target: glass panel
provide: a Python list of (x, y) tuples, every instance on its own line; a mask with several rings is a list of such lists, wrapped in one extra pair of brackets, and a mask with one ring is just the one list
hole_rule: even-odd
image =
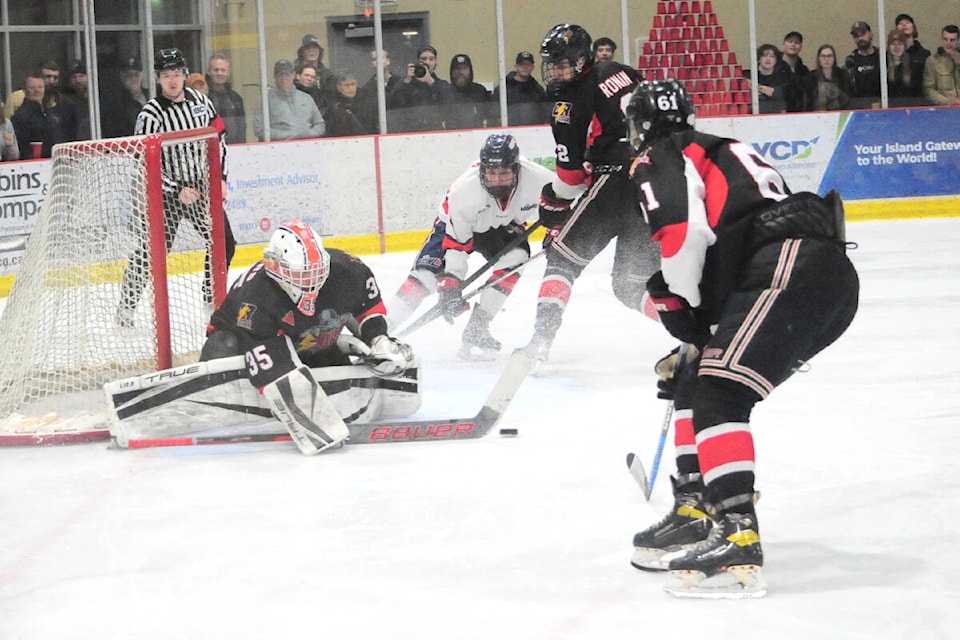
[(95, 0), (94, 7), (95, 18), (98, 25), (122, 25), (139, 24), (140, 20), (140, 10), (141, 0)]
[(251, 133), (252, 115), (260, 100), (259, 46), (255, 36), (257, 32), (256, 11), (245, 10), (241, 5), (223, 3), (214, 10), (210, 44), (210, 56), (195, 68), (207, 74), (208, 94), (227, 125), (227, 143), (243, 143), (257, 140)]
[(117, 137), (133, 135), (136, 117), (143, 105), (149, 98), (147, 83), (150, 79), (148, 64), (145, 73), (142, 58), (141, 33), (132, 31), (98, 31), (97, 36), (98, 60), (98, 84), (100, 99), (101, 137)]
[(199, 22), (199, 3), (195, 0), (152, 0), (152, 20), (155, 25), (166, 24), (195, 24)]
[(73, 0), (45, 0), (41, 2), (37, 2), (26, 0), (15, 0), (8, 3), (9, 20), (11, 25), (69, 25), (74, 23)]

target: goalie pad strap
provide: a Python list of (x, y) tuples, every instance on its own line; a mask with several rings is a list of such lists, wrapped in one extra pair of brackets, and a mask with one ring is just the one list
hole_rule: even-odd
[(264, 386), (262, 390), (263, 394), (270, 402), (272, 413), (286, 428), (302, 453), (312, 455), (344, 441), (349, 436), (349, 430), (329, 399), (314, 379), (309, 367), (301, 366), (295, 370)]

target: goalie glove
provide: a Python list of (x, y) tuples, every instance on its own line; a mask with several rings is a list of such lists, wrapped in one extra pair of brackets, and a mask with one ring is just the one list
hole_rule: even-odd
[(670, 334), (680, 341), (694, 345), (698, 348), (702, 348), (711, 336), (709, 324), (701, 319), (697, 313), (684, 298), (670, 292), (661, 270), (657, 271), (648, 281), (646, 286), (650, 301), (658, 313), (660, 321)]
[(462, 281), (457, 277), (450, 274), (445, 274), (437, 279), (437, 293), (438, 291), (440, 309), (444, 318), (448, 323), (453, 324), (455, 318), (470, 309), (470, 305), (462, 298)]
[(413, 358), (413, 353), (410, 347), (396, 339), (386, 335), (378, 335), (371, 340), (369, 355), (364, 359), (364, 364), (372, 370), (376, 375), (385, 376), (391, 376), (399, 374), (408, 368), (409, 364)]
[(657, 385), (658, 389), (657, 396), (660, 399), (673, 400), (678, 386), (678, 371), (694, 362), (699, 355), (699, 351), (693, 344), (687, 344), (685, 353), (681, 354), (681, 346), (676, 347), (665, 356), (658, 360), (655, 366), (655, 371), (658, 377)]

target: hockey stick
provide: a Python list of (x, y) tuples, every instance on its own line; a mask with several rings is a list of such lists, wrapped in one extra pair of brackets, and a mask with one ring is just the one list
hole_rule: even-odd
[[(462, 282), (461, 290), (466, 288), (497, 263), (501, 258), (527, 240), (532, 233), (542, 225), (537, 220), (509, 242), (484, 264)], [(439, 302), (401, 330), (395, 333), (396, 337), (403, 337), (409, 334), (443, 315), (442, 305)]]
[[(649, 478), (640, 460), (634, 453), (628, 453), (626, 458), (628, 469), (641, 488), (646, 500), (650, 500), (660, 465), (667, 437), (672, 421), (674, 410), (674, 399), (669, 399), (661, 427), (659, 440)], [(681, 343), (679, 351), (679, 358), (674, 375), (678, 375), (685, 364), (688, 351), (688, 343)]]
[[(452, 440), (476, 439), (483, 437), (498, 424), (521, 384), (535, 364), (534, 359), (518, 351), (513, 355), (477, 414), (469, 419), (387, 421), (347, 425), (350, 432), (348, 444), (365, 444), (407, 442), (428, 442)], [(291, 436), (278, 430), (272, 433), (181, 436), (129, 439), (127, 448), (141, 448), (175, 446), (188, 446), (258, 442), (276, 442), (289, 440)]]

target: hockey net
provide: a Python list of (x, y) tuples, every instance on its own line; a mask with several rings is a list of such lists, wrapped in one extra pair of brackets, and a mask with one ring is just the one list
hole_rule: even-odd
[[(107, 438), (103, 383), (168, 367), (197, 359), (214, 298), (221, 299), (226, 289), (226, 275), (219, 140), (215, 130), (208, 128), (175, 133), (70, 143), (54, 147), (49, 188), (0, 321), (0, 444), (51, 444)], [(201, 195), (198, 201), (185, 206), (174, 194), (186, 183)], [(209, 253), (211, 276), (205, 265)]]

